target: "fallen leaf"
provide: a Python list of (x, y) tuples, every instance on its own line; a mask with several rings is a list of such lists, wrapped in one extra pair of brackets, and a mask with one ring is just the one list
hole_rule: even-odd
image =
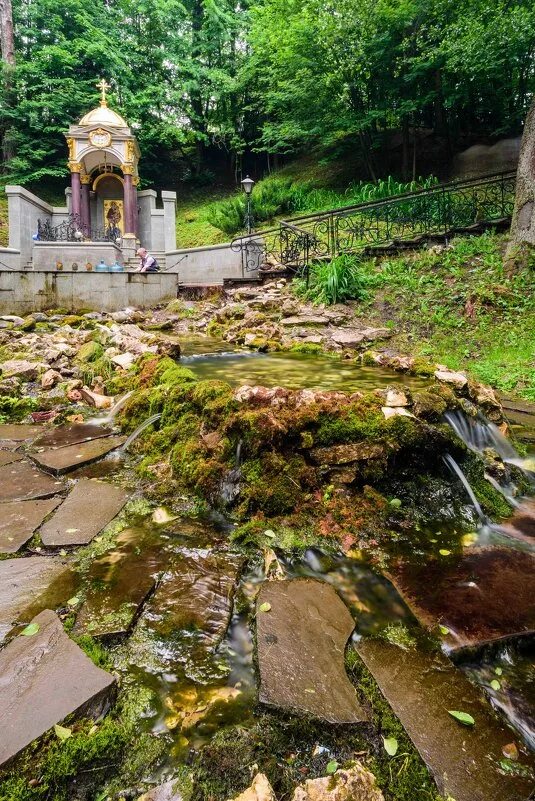
[(519, 755), (517, 745), (513, 742), (503, 746), (502, 751), (505, 757), (513, 761), (518, 760)]
[(397, 738), (391, 737), (389, 738), (383, 738), (384, 748), (388, 755), (393, 757), (397, 753), (398, 747), (398, 743)]
[(449, 556), (451, 553), (451, 551), (447, 549), (440, 549), (439, 552), (440, 555), (445, 556)]
[(399, 509), (400, 508), (402, 504), (401, 500), (397, 498), (394, 498), (390, 500), (390, 506), (395, 509)]
[(26, 636), (32, 636), (39, 632), (40, 628), (39, 624), (35, 623), (31, 623), (22, 630), (21, 635)]
[(80, 599), (79, 597), (75, 596), (67, 600), (67, 605), (70, 606), (75, 606), (79, 603)]
[(275, 532), (271, 530), (268, 530), (264, 531), (264, 536), (268, 537), (269, 538), (275, 538)]
[(70, 528), (65, 530), (65, 533), (70, 534), (76, 533), (80, 531), (79, 530), (78, 528)]
[(457, 720), (465, 725), (470, 726), (474, 725), (475, 721), (473, 717), (469, 714), (461, 711), (449, 710), (448, 709), (448, 713)]
[(450, 633), (450, 631), (446, 626), (440, 625), (439, 624), (439, 629), (441, 634), (444, 635), (446, 635)]
[(259, 607), (259, 611), (262, 612), (269, 612), (271, 609), (272, 608), (270, 603), (266, 602), (263, 602)]
[(501, 689), (501, 685), (499, 681), (497, 679), (493, 679), (490, 683), (491, 688), (496, 691), (500, 690)]
[(496, 667), (494, 670), (495, 674), (499, 676), (501, 676), (503, 673), (503, 669), (500, 667)]
[(60, 740), (64, 741), (69, 738), (72, 734), (72, 730), (69, 728), (63, 727), (58, 724), (54, 724), (54, 729), (55, 733)]
[(336, 760), (332, 760), (327, 764), (326, 769), (327, 774), (330, 775), (335, 774), (338, 769), (339, 765), (339, 764)]
[(468, 533), (464, 535), (463, 535), (461, 539), (461, 542), (464, 547), (469, 547), (475, 543), (477, 541), (478, 537), (477, 533)]

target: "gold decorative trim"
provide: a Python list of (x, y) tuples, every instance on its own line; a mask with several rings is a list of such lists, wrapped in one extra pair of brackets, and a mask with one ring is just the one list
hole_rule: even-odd
[(71, 173), (81, 173), (82, 169), (82, 164), (79, 162), (71, 160), (69, 160), (68, 165), (69, 169)]
[(132, 180), (132, 185), (136, 187), (139, 185), (140, 181), (140, 180), (139, 176), (134, 176)]
[(66, 141), (68, 146), (68, 156), (69, 160), (74, 160), (75, 158), (75, 139), (72, 137), (66, 137)]
[(81, 175), (81, 179), (80, 177), (81, 183), (83, 185), (87, 185), (91, 184), (91, 176), (89, 175)]
[(89, 133), (89, 140), (91, 144), (95, 147), (100, 148), (106, 148), (111, 146), (112, 141), (112, 137), (109, 131), (108, 131), (100, 127)]
[(105, 172), (99, 174), (95, 179), (93, 183), (93, 190), (95, 191), (99, 182), (106, 177), (110, 177), (115, 179), (119, 181), (124, 186), (124, 181), (122, 177), (112, 172)]
[(132, 164), (123, 163), (122, 165), (121, 163), (121, 169), (123, 173), (123, 175), (131, 175), (131, 177), (134, 173), (134, 165)]

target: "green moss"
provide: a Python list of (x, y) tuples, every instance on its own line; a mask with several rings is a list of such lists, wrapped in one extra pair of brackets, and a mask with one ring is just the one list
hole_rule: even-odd
[(313, 354), (317, 355), (322, 353), (322, 348), (321, 344), (313, 343), (295, 343), (291, 345), (290, 350), (292, 352), (302, 353), (307, 354)]
[(18, 421), (24, 418), (32, 411), (38, 408), (39, 404), (37, 398), (27, 397), (18, 398), (10, 396), (0, 396), (0, 422)]
[(212, 337), (216, 338), (221, 337), (225, 329), (223, 325), (219, 323), (215, 320), (211, 320), (208, 324), (206, 330), (207, 334)]
[(153, 384), (160, 384), (173, 385), (196, 380), (194, 373), (187, 368), (178, 364), (169, 357), (164, 357), (159, 360), (153, 375)]
[(436, 421), (440, 419), (448, 407), (447, 402), (437, 394), (429, 392), (420, 392), (415, 394), (413, 399), (414, 403), (413, 410), (414, 414), (422, 418)]
[(68, 315), (63, 319), (62, 324), (64, 325), (68, 325), (74, 328), (80, 327), (84, 323), (88, 322), (83, 316), (79, 315)]
[(375, 401), (361, 401), (346, 407), (342, 407), (334, 413), (325, 412), (319, 416), (317, 429), (314, 436), (314, 440), (317, 445), (328, 445), (340, 443), (356, 442), (377, 437), (384, 426), (384, 417), (381, 412), (379, 403)]
[(435, 365), (430, 363), (424, 359), (420, 357), (415, 357), (411, 370), (411, 373), (418, 376), (425, 377), (429, 377), (433, 376), (436, 369)]
[(96, 341), (91, 340), (84, 343), (79, 349), (76, 355), (75, 360), (82, 363), (89, 362), (93, 362), (101, 358), (104, 352), (104, 348)]
[(34, 330), (36, 323), (35, 318), (29, 314), (23, 321), (19, 328), (23, 331), (28, 332)]
[(306, 489), (306, 485), (313, 482), (314, 471), (307, 466), (303, 458), (299, 456), (287, 458), (275, 452), (268, 452), (263, 454), (257, 459), (245, 461), (241, 469), (242, 486), (240, 496), (242, 500), (240, 511), (242, 516), (260, 510), (269, 516), (274, 516), (291, 511), (297, 507), (302, 500), (302, 496)]
[(113, 666), (112, 660), (109, 654), (102, 645), (95, 640), (89, 635), (79, 635), (72, 638), (93, 662), (96, 665), (104, 670), (111, 670)]

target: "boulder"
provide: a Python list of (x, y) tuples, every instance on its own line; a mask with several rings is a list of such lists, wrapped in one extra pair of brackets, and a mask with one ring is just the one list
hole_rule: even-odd
[(45, 390), (51, 389), (57, 382), (61, 381), (62, 377), (60, 373), (53, 369), (48, 369), (41, 377), (41, 388)]
[(231, 801), (276, 801), (276, 799), (272, 788), (266, 776), (261, 773), (257, 773), (250, 787), (238, 795)]
[(78, 349), (75, 360), (82, 363), (92, 362), (98, 360), (103, 354), (103, 346), (94, 340), (91, 340), (86, 342)]
[(313, 326), (324, 325), (328, 325), (330, 321), (328, 318), (322, 315), (296, 315), (281, 319), (280, 323), (282, 326), (309, 325)]
[(100, 394), (91, 390), (87, 387), (83, 386), (80, 390), (81, 399), (91, 406), (100, 409), (110, 408), (113, 404), (113, 397)]
[(369, 771), (357, 762), (356, 765), (346, 770), (339, 770), (332, 776), (322, 777), (315, 779), (309, 780), (295, 789), (292, 801), (384, 801), (384, 797), (381, 791), (377, 786), (374, 774)]
[(341, 329), (343, 330), (334, 331), (331, 337), (332, 341), (340, 345), (347, 347), (355, 347), (363, 342), (365, 339), (364, 333), (360, 330), (348, 329)]
[(130, 352), (126, 352), (111, 357), (111, 361), (118, 366), (123, 369), (128, 369), (134, 362), (136, 358), (135, 355)]

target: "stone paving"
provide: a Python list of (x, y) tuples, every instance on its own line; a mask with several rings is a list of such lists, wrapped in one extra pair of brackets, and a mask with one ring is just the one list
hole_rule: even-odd
[(53, 497), (49, 499), (8, 502), (3, 504), (0, 508), (1, 515), (0, 524), (0, 553), (8, 554), (17, 552), (31, 537), (34, 532), (48, 515), (52, 513), (63, 500), (58, 497)]
[(108, 436), (57, 448), (49, 448), (42, 451), (32, 451), (32, 458), (43, 469), (58, 475), (69, 472), (79, 467), (92, 463), (112, 451), (117, 449), (126, 441), (126, 437), (118, 436)]

